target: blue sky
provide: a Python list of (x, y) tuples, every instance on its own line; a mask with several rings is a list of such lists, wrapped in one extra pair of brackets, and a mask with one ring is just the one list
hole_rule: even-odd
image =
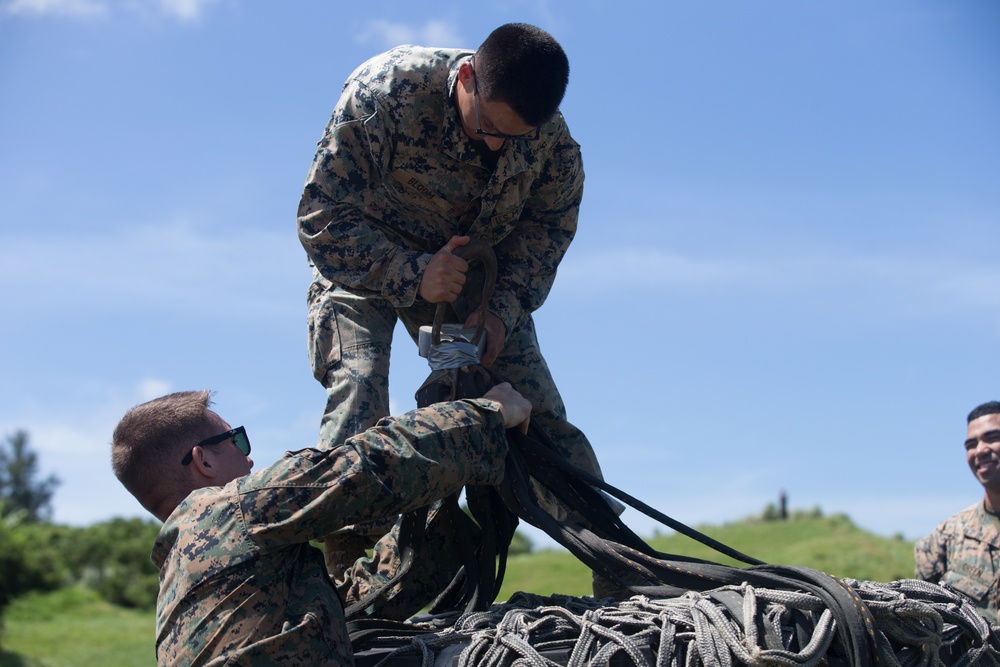
[[(347, 74), (364, 59), (398, 43), (474, 47), (497, 25), (518, 20), (542, 26), (562, 41), (573, 67), (563, 111), (583, 150), (588, 184), (576, 240), (537, 322), (542, 345), (574, 421), (590, 436), (609, 481), (686, 524), (721, 523), (759, 512), (784, 489), (792, 507), (844, 513), (875, 533), (916, 538), (982, 495), (963, 459), (964, 417), (977, 403), (1000, 398), (995, 353), (1000, 337), (1000, 4), (995, 2), (732, 0), (632, 2), (336, 3), (314, 0), (1, 0), (0, 25), (0, 436), (26, 429), (47, 473), (63, 480), (54, 498), (55, 520), (73, 525), (144, 513), (109, 472), (109, 433), (128, 406), (169, 391), (211, 387), (223, 418), (248, 427), (258, 467), (315, 441), (324, 395), (307, 364), (304, 295), (310, 276), (294, 228), (296, 206), (312, 154)], [(405, 411), (429, 370), (412, 345), (397, 337), (391, 380), (393, 407)], [(630, 525), (648, 535), (656, 524), (629, 513)]]

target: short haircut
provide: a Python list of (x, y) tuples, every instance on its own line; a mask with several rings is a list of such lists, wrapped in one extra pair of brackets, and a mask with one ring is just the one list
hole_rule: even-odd
[(155, 515), (156, 506), (166, 498), (177, 493), (184, 483), (186, 476), (180, 463), (185, 453), (186, 445), (212, 427), (207, 414), (211, 399), (211, 392), (207, 390), (174, 393), (140, 404), (128, 410), (114, 430), (111, 448), (112, 467), (116, 476), (130, 493), (149, 511)]
[(986, 415), (1000, 413), (1000, 402), (996, 401), (991, 401), (975, 407), (969, 414), (967, 418), (967, 422), (970, 423), (974, 420)]
[(490, 34), (475, 53), (475, 64), (478, 89), (483, 98), (492, 102), (506, 102), (527, 125), (540, 126), (556, 113), (565, 93), (569, 77), (569, 61), (560, 44), (547, 32), (534, 26), (521, 23), (511, 23), (499, 27)]

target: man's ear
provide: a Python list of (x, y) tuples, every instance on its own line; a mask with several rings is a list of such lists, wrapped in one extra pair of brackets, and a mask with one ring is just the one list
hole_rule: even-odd
[(191, 464), (198, 473), (207, 478), (213, 478), (217, 476), (219, 470), (214, 466), (211, 454), (204, 448), (196, 445), (192, 450), (192, 460)]
[(474, 71), (470, 63), (467, 61), (460, 65), (458, 73), (458, 81), (469, 90), (471, 90), (473, 85), (473, 73)]

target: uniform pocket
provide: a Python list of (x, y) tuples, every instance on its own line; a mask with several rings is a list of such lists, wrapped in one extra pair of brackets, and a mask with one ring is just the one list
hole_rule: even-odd
[(329, 298), (329, 285), (315, 280), (310, 286), (307, 294), (308, 316), (308, 353), (314, 377), (322, 383), (330, 369), (340, 362), (342, 355), (341, 337), (334, 306), (333, 300)]
[(325, 387), (331, 371), (343, 365), (366, 378), (373, 371), (378, 358), (385, 355), (384, 368), (379, 371), (388, 374), (388, 360), (396, 314), (391, 304), (385, 299), (354, 294), (319, 277), (310, 285), (307, 297), (308, 309), (308, 352), (314, 375)]
[(989, 585), (975, 578), (959, 573), (948, 571), (942, 579), (941, 582), (963, 594), (977, 603), (984, 601), (990, 589)]

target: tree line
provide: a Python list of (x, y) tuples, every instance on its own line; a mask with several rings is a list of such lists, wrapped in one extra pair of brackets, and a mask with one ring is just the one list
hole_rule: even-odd
[(150, 558), (150, 551), (161, 526), (154, 520), (117, 518), (83, 527), (57, 525), (51, 522), (51, 501), (60, 481), (54, 476), (40, 478), (37, 454), (31, 450), (28, 433), (17, 431), (0, 442), (0, 623), (6, 606), (15, 598), (33, 591), (45, 592), (68, 586), (83, 586), (93, 589), (110, 602), (121, 606), (144, 609), (154, 609), (158, 585), (158, 573)]

